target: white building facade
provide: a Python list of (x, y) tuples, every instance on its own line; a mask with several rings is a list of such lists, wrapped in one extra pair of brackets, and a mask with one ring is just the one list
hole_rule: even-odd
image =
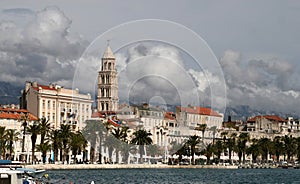
[(38, 84), (35, 82), (26, 82), (26, 86), (21, 98), (21, 108), (24, 108), (39, 118), (45, 117), (50, 123), (53, 128), (59, 129), (61, 124), (68, 124), (72, 126), (72, 130), (76, 131), (80, 130), (85, 126), (84, 124), (85, 120), (90, 119), (92, 112), (92, 100), (90, 94), (80, 94), (78, 89), (73, 90), (71, 89), (66, 89), (58, 85), (51, 85), (47, 86)]

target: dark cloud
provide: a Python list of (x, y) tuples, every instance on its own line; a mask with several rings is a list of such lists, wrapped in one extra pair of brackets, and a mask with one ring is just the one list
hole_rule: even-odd
[(7, 9), (3, 10), (3, 13), (8, 15), (23, 14), (34, 14), (27, 21), (27, 25), (21, 25), (17, 22), (4, 20), (0, 21), (0, 53), (1, 75), (0, 80), (5, 81), (22, 84), (27, 80), (37, 80), (42, 83), (59, 82), (63, 81), (65, 85), (71, 86), (71, 83), (76, 62), (87, 45), (87, 41), (83, 40), (78, 36), (70, 32), (72, 22), (58, 7), (49, 7), (37, 12), (25, 9)]

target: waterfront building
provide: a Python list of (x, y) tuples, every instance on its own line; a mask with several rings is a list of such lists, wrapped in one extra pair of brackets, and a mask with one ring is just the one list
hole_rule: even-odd
[[(8, 129), (14, 130), (19, 133), (19, 141), (15, 141), (13, 144), (14, 148), (14, 152), (11, 158), (11, 159), (15, 160), (19, 158), (22, 153), (22, 143), (23, 131), (24, 129), (22, 125), (26, 119), (27, 126), (31, 126), (34, 122), (38, 120), (38, 118), (26, 110), (24, 109), (1, 108), (0, 109), (0, 125), (1, 127), (5, 127), (6, 130), (10, 130)], [(24, 149), (25, 153), (27, 159), (25, 160), (29, 161), (31, 158), (30, 159), (31, 153), (31, 141), (30, 134), (25, 134), (25, 147), (24, 145), (25, 151)], [(38, 144), (40, 139), (37, 139), (37, 144)], [(38, 156), (41, 153), (37, 153)]]
[(282, 132), (282, 128), (286, 128), (284, 127), (287, 126), (287, 121), (284, 119), (278, 116), (274, 115), (259, 115), (261, 116), (256, 116), (248, 119), (247, 122), (247, 131), (250, 132), (252, 131), (264, 133), (278, 133)]
[(108, 45), (102, 57), (101, 69), (98, 73), (98, 84), (97, 105), (97, 110), (100, 111), (117, 111), (118, 109), (118, 104), (119, 100), (118, 95), (118, 83), (117, 72), (115, 66), (115, 57), (109, 45)]
[(55, 84), (45, 85), (38, 84), (37, 82), (26, 82), (25, 88), (22, 92), (22, 95), (20, 101), (21, 108), (27, 109), (30, 112), (39, 118), (45, 117), (49, 122), (54, 129), (59, 129), (61, 124), (68, 124), (72, 126), (72, 130), (76, 131), (81, 130), (84, 126), (84, 121), (91, 118), (92, 99), (90, 94), (81, 94), (78, 89), (66, 89), (63, 87)]

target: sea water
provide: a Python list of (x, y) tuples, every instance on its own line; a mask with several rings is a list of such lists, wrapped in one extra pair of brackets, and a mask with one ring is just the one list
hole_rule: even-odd
[(47, 171), (51, 179), (50, 181), (55, 183), (68, 184), (72, 182), (72, 184), (90, 184), (92, 180), (97, 184), (105, 184), (109, 183), (114, 184), (156, 184), (164, 183), (169, 184), (192, 184), (197, 183), (201, 184), (236, 183), (260, 183), (264, 184), (268, 183), (273, 184), (285, 184), (300, 183), (300, 170), (296, 169), (191, 169), (187, 168), (185, 169), (109, 169), (87, 170), (53, 170)]

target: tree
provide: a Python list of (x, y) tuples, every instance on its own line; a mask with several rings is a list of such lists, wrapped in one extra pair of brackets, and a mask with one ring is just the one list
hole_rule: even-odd
[(39, 124), (35, 123), (33, 125), (29, 125), (28, 129), (27, 130), (30, 135), (31, 133), (31, 137), (32, 151), (32, 155), (31, 160), (33, 164), (35, 157), (35, 151), (37, 136), (38, 136), (40, 132), (40, 128)]
[(195, 160), (194, 155), (196, 151), (196, 145), (200, 143), (201, 141), (199, 137), (195, 135), (193, 136), (191, 136), (187, 142), (187, 145), (190, 146), (191, 150), (192, 162), (193, 165), (195, 165)]
[(7, 132), (7, 139), (8, 143), (9, 155), (10, 158), (8, 159), (13, 160), (12, 155), (14, 151), (14, 142), (18, 141), (19, 139), (19, 132), (16, 132), (16, 130), (10, 129), (8, 129)]
[(281, 140), (281, 137), (280, 136), (276, 136), (273, 141), (272, 151), (274, 155), (275, 154), (277, 162), (279, 162), (279, 158), (280, 156), (283, 152), (283, 146), (284, 146)]
[(259, 138), (257, 145), (258, 143), (260, 153), (262, 157), (262, 160), (266, 162), (268, 161), (268, 157), (269, 151), (271, 147), (271, 143), (270, 139), (266, 138), (261, 138), (260, 140)]
[(63, 161), (67, 161), (68, 162), (67, 156), (69, 152), (68, 143), (69, 145), (71, 133), (71, 129), (70, 125), (66, 125), (62, 124), (60, 130), (60, 137), (62, 141), (63, 151)]
[(71, 133), (70, 143), (70, 147), (72, 152), (74, 163), (76, 162), (76, 155), (80, 154), (82, 150), (84, 150), (87, 145), (87, 143), (84, 137), (81, 132), (77, 132), (75, 133)]
[(135, 146), (131, 145), (133, 144), (129, 144), (126, 142), (122, 142), (121, 144), (121, 148), (120, 150), (123, 156), (122, 159), (123, 157), (123, 161), (124, 163), (128, 163), (129, 154), (131, 153), (133, 154), (136, 150)]
[(211, 157), (213, 153), (213, 148), (214, 150), (213, 145), (214, 144), (210, 143), (208, 144), (207, 144), (205, 149), (200, 153), (204, 155), (207, 157), (207, 162), (206, 160), (207, 163), (205, 164), (209, 165), (210, 163), (210, 157)]
[(142, 163), (142, 156), (144, 152), (144, 146), (147, 145), (152, 144), (152, 139), (149, 137), (153, 134), (147, 132), (146, 130), (140, 129), (133, 133), (134, 138), (133, 138), (131, 142), (134, 144), (138, 145), (139, 147), (140, 159), (140, 163)]
[(204, 136), (207, 126), (207, 124), (199, 124), (197, 125), (199, 126), (194, 129), (202, 132), (202, 141), (204, 141)]
[(58, 161), (58, 151), (61, 147), (62, 149), (62, 142), (61, 144), (62, 140), (61, 142), (60, 130), (52, 130), (50, 135), (51, 145), (52, 150), (53, 148), (54, 156), (54, 162)]
[(103, 121), (95, 120), (88, 120), (84, 123), (86, 123), (86, 125), (84, 129), (82, 131), (83, 136), (85, 137), (87, 141), (91, 144), (90, 149), (90, 154), (91, 162), (94, 162), (95, 160), (95, 151), (97, 144), (98, 139), (99, 141), (99, 162), (101, 165), (102, 161), (102, 153), (101, 155), (102, 147), (102, 141), (107, 130), (106, 129)]
[(3, 153), (5, 153), (5, 146), (7, 138), (7, 133), (5, 129), (7, 128), (0, 126), (0, 160), (2, 157)]
[(229, 155), (229, 160), (231, 164), (232, 162), (232, 153), (235, 149), (236, 145), (236, 138), (237, 134), (236, 133), (232, 133), (230, 136), (230, 138), (228, 140), (227, 144)]
[(115, 147), (116, 153), (116, 163), (119, 163), (119, 150), (121, 146), (121, 141), (126, 141), (127, 135), (127, 133), (128, 127), (121, 127), (123, 128), (118, 127), (113, 129), (112, 130), (112, 134), (117, 140), (121, 140), (120, 141), (116, 141)]
[(258, 142), (258, 140), (254, 138), (254, 139), (251, 140), (252, 144), (247, 148), (246, 152), (247, 154), (252, 156), (252, 159), (255, 164), (257, 161), (257, 157), (259, 156), (260, 152)]
[(37, 150), (41, 152), (42, 154), (42, 161), (45, 165), (46, 161), (47, 152), (51, 150), (51, 146), (47, 140), (46, 142), (45, 142), (42, 144), (40, 144), (36, 146)]
[(25, 114), (21, 115), (20, 121), (22, 122), (22, 125), (21, 125), (23, 128), (22, 144), (22, 151), (20, 159), (22, 161), (24, 161), (25, 143), (26, 131), (28, 123), (26, 123), (30, 121), (29, 115), (28, 117), (28, 113)]
[(40, 130), (41, 139), (40, 144), (43, 144), (45, 140), (46, 136), (48, 136), (51, 128), (50, 127), (50, 123), (48, 121), (50, 120), (46, 120), (46, 118), (44, 117), (40, 119), (39, 118)]
[(111, 164), (112, 160), (112, 154), (116, 146), (119, 142), (118, 141), (113, 135), (109, 134), (108, 137), (107, 135), (104, 143), (104, 147), (105, 145), (108, 149), (108, 159)]
[(295, 151), (295, 147), (296, 147), (295, 143), (295, 139), (291, 136), (285, 135), (286, 136), (282, 137), (282, 140), (284, 144), (284, 150), (287, 156), (287, 160), (290, 161), (291, 157), (294, 155)]
[(217, 162), (220, 162), (220, 158), (221, 154), (223, 151), (223, 145), (221, 140), (217, 140), (213, 146), (213, 152), (217, 157)]
[(241, 163), (241, 159), (243, 156), (243, 163), (245, 163), (246, 149), (247, 148), (246, 144), (249, 139), (249, 137), (248, 133), (241, 133), (238, 138), (237, 145), (237, 150), (239, 158), (239, 162)]

